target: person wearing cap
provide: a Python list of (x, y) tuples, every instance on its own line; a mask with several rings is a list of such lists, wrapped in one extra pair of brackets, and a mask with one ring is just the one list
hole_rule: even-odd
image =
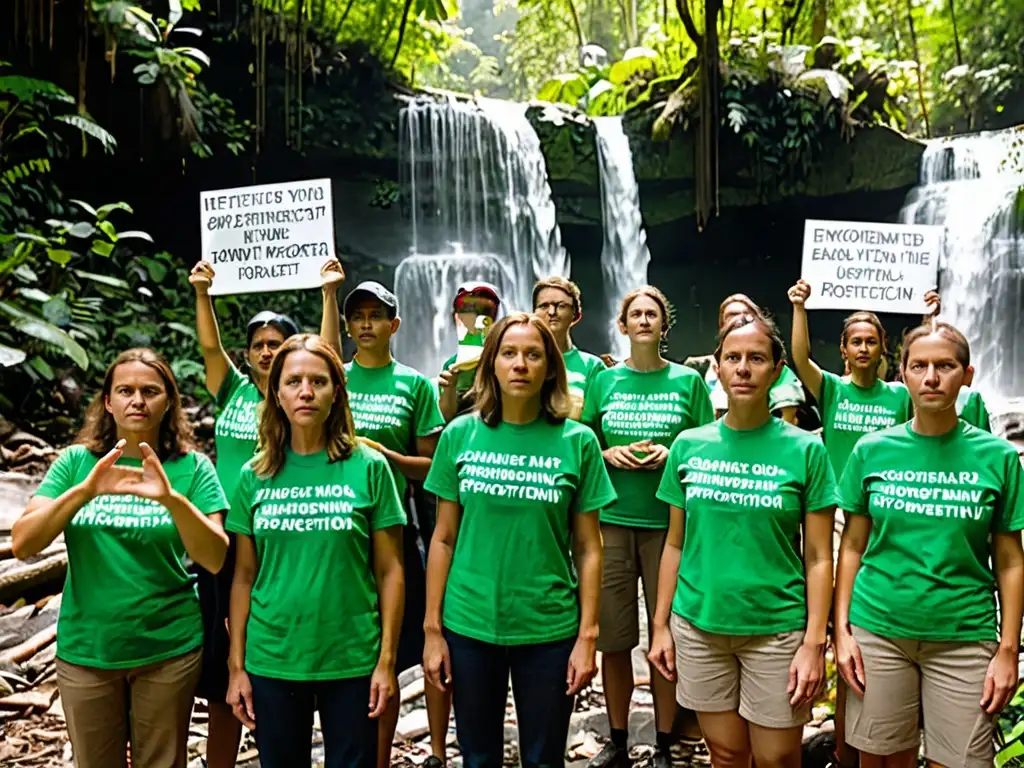
[(573, 345), (570, 331), (582, 318), (582, 302), (580, 289), (575, 283), (562, 276), (554, 275), (537, 282), (533, 289), (532, 300), (534, 313), (547, 324), (554, 336), (565, 363), (572, 406), (570, 417), (578, 420), (582, 414), (587, 390), (597, 374), (607, 367), (600, 357), (581, 351)]
[(470, 391), (473, 385), (479, 353), (473, 354), (476, 347), (482, 350), (484, 338), (490, 326), (497, 318), (501, 303), (498, 290), (494, 285), (484, 282), (467, 282), (459, 286), (453, 301), (453, 317), (457, 326), (465, 330), (465, 335), (460, 340), (460, 351), (448, 358), (443, 364), (438, 380), (439, 404), (446, 421), (451, 421), (454, 417), (472, 409), (474, 403)]
[[(431, 541), (433, 513), (413, 502), (410, 483), (420, 483), (426, 478), (441, 430), (446, 426), (431, 382), (423, 374), (393, 359), (389, 342), (401, 325), (398, 301), (393, 293), (377, 281), (363, 281), (347, 294), (341, 307), (348, 332), (358, 347), (353, 360), (345, 365), (349, 401), (358, 438), (385, 455), (393, 469), (398, 493), (405, 503), (410, 524), (404, 526), (403, 547), (405, 553), (406, 603), (396, 662), (396, 673), (418, 665), (423, 657), (425, 604), (425, 563), (420, 554), (422, 542)], [(445, 764), (447, 727), (451, 708), (451, 695), (429, 686), (426, 694), (432, 753), (425, 763), (425, 768), (439, 768)], [(399, 715), (399, 699), (393, 697), (379, 724), (378, 767), (390, 766), (391, 747)], [(321, 337), (340, 351), (341, 340), (337, 302), (334, 293), (325, 293)]]
[[(217, 414), (215, 425), (216, 471), (228, 502), (232, 501), (243, 465), (257, 452), (258, 410), (265, 396), (269, 371), (276, 351), (290, 337), (300, 332), (297, 324), (286, 315), (268, 310), (259, 312), (247, 324), (245, 358), (248, 371), (244, 373), (235, 367), (223, 346), (209, 289), (215, 277), (213, 265), (201, 260), (192, 268), (189, 279), (195, 291), (197, 334), (204, 362), (207, 388), (216, 400)], [(200, 568), (196, 569), (204, 626), (203, 670), (196, 696), (207, 699), (209, 708), (209, 736), (207, 746), (207, 768), (228, 768), (235, 765), (241, 734), (241, 725), (226, 702), (228, 679), (228, 637), (226, 625), (231, 582), (235, 561), (235, 542), (233, 534), (224, 568), (215, 576)], [(340, 264), (332, 259), (322, 270), (324, 291), (333, 293), (344, 279)]]

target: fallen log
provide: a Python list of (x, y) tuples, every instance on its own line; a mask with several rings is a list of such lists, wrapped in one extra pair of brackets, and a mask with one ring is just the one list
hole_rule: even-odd
[(0, 699), (0, 709), (11, 710), (24, 710), (39, 709), (43, 711), (49, 709), (56, 695), (56, 691), (39, 691), (31, 690), (16, 693)]
[(0, 661), (6, 661), (20, 663), (30, 658), (56, 639), (57, 628), (56, 623), (40, 631), (22, 643), (0, 652)]
[[(19, 645), (48, 627), (55, 625), (58, 619), (60, 608), (60, 594), (56, 600), (52, 600), (45, 603), (43, 608), (34, 614), (22, 619), (18, 622), (10, 621), (4, 626), (0, 626), (0, 653), (11, 647)], [(36, 605), (26, 606), (35, 612)]]
[(0, 602), (14, 596), (21, 595), (27, 590), (40, 584), (63, 579), (67, 566), (67, 553), (64, 547), (50, 555), (44, 553), (24, 561), (0, 561)]

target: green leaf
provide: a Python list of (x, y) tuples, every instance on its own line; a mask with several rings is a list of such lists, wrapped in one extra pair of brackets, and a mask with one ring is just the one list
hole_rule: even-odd
[(165, 324), (168, 329), (176, 331), (190, 338), (196, 338), (196, 333), (195, 328), (176, 322), (170, 322)]
[(20, 102), (32, 102), (38, 99), (74, 104), (75, 100), (71, 95), (50, 81), (16, 75), (0, 76), (0, 94), (9, 94)]
[(77, 128), (87, 135), (99, 141), (107, 153), (113, 153), (117, 145), (116, 139), (111, 134), (96, 123), (89, 117), (82, 115), (72, 114), (74, 115), (57, 115), (55, 119)]
[(6, 301), (0, 301), (0, 310), (12, 318), (12, 324), (15, 329), (26, 335), (53, 345), (60, 351), (71, 359), (83, 370), (88, 367), (89, 359), (84, 349), (64, 331), (43, 320), (23, 311)]
[(69, 325), (72, 320), (72, 310), (62, 297), (53, 297), (44, 303), (41, 309), (41, 313), (46, 320), (59, 328), (63, 328)]
[(130, 287), (128, 283), (122, 279), (88, 272), (78, 269), (73, 270), (76, 275), (82, 278), (99, 284), (121, 289), (129, 289)]
[(116, 242), (118, 238), (118, 234), (116, 229), (107, 219), (102, 221), (99, 221), (97, 225), (100, 230), (110, 238), (110, 240)]
[(87, 238), (93, 236), (96, 232), (96, 227), (88, 222), (77, 222), (68, 230), (68, 234), (77, 238)]
[(51, 243), (47, 239), (35, 233), (23, 232), (17, 232), (16, 237), (34, 242), (39, 244), (48, 246)]
[(649, 48), (634, 47), (626, 51), (621, 61), (615, 63), (610, 68), (608, 78), (613, 84), (620, 85), (625, 83), (636, 75), (646, 72), (656, 72), (659, 57), (657, 52)]
[(18, 289), (17, 294), (29, 300), (40, 302), (45, 302), (50, 300), (51, 296), (43, 291), (35, 288), (26, 287)]
[(174, 49), (182, 55), (187, 56), (201, 62), (208, 67), (211, 65), (211, 61), (208, 55), (203, 51), (197, 48), (191, 47), (183, 47)]
[(74, 252), (64, 249), (47, 248), (47, 254), (50, 260), (61, 266), (65, 266), (73, 259), (76, 254)]
[(25, 361), (27, 355), (23, 350), (11, 347), (0, 343), (0, 367), (11, 367), (20, 364)]
[(42, 358), (38, 356), (34, 356), (29, 362), (29, 365), (45, 379), (48, 381), (52, 381), (56, 378), (56, 374), (50, 365)]
[(107, 218), (109, 214), (116, 210), (122, 210), (133, 214), (133, 210), (126, 202), (115, 202), (103, 205), (98, 208), (95, 215), (98, 220), (103, 220)]
[(92, 245), (90, 250), (100, 256), (109, 258), (115, 248), (114, 244), (99, 240), (95, 240)]
[(83, 201), (75, 199), (71, 199), (69, 202), (76, 205), (80, 207), (92, 216), (97, 218), (97, 210), (87, 203)]
[(143, 231), (125, 231), (118, 234), (118, 240), (131, 239), (141, 239), (152, 243), (154, 242), (151, 236), (147, 233)]
[(157, 259), (143, 256), (137, 260), (143, 265), (152, 281), (159, 283), (163, 281), (166, 275), (168, 270), (166, 265)]

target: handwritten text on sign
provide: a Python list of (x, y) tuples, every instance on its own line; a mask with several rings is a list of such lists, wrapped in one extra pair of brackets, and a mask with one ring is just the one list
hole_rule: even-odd
[(934, 226), (806, 220), (802, 264), (802, 278), (811, 285), (811, 295), (806, 303), (807, 309), (854, 309), (893, 313), (922, 314), (926, 311), (925, 294), (936, 287), (939, 256), (943, 227)]
[(334, 257), (333, 212), (330, 179), (313, 180), (202, 192), (200, 196), (203, 258), (211, 263), (216, 273), (210, 293), (216, 295), (314, 288), (321, 284), (320, 269), (327, 260)]

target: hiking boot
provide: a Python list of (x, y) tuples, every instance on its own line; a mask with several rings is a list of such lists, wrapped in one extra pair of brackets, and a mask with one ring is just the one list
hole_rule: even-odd
[(628, 754), (628, 750), (619, 748), (613, 742), (608, 742), (597, 755), (594, 756), (587, 764), (587, 768), (631, 768), (632, 764)]
[(656, 747), (653, 755), (652, 764), (652, 768), (672, 768), (672, 761), (671, 756), (668, 751)]
[(435, 756), (431, 754), (422, 765), (422, 768), (446, 768), (446, 762)]

